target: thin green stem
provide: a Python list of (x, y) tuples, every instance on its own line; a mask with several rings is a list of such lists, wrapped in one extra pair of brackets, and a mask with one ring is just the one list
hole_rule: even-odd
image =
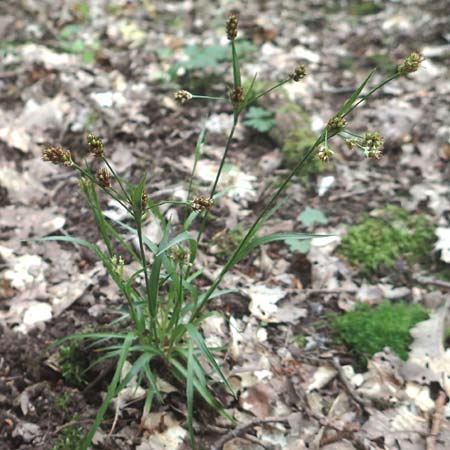
[[(234, 116), (233, 124), (229, 134), (227, 140), (224, 152), (217, 172), (216, 177), (210, 192), (210, 198), (213, 198), (216, 193), (218, 183), (221, 176), (227, 155), (231, 147), (231, 144), (238, 121), (239, 114)], [(199, 232), (197, 236), (197, 243), (199, 243), (206, 226), (208, 211), (206, 211), (203, 215), (201, 224)]]
[(216, 97), (210, 96), (196, 95), (192, 94), (192, 99), (200, 99), (213, 100), (217, 100), (228, 101), (228, 99), (223, 97)]
[(76, 163), (74, 161), (73, 166), (74, 168), (81, 173), (81, 175), (85, 177), (100, 188), (104, 193), (112, 198), (116, 201), (123, 207), (131, 214), (131, 211), (129, 207), (123, 202), (119, 196), (119, 193), (113, 189), (110, 188), (109, 190), (100, 185), (92, 174), (84, 169)]
[(368, 99), (371, 95), (384, 86), (395, 79), (399, 78), (401, 75), (397, 73), (396, 73), (379, 84), (373, 88), (366, 94), (357, 101), (343, 116), (344, 117), (345, 117), (349, 114), (357, 107), (363, 102)]
[(103, 161), (111, 172), (113, 176), (117, 181), (120, 187), (125, 198), (129, 203), (131, 206), (132, 202), (127, 191), (124, 187), (122, 183), (121, 179), (114, 170), (106, 158), (103, 155), (102, 159)]
[(279, 82), (267, 90), (259, 94), (252, 99), (251, 100), (248, 104), (254, 103), (256, 101), (260, 98), (266, 95), (272, 91), (280, 87), (290, 81), (292, 80), (289, 78)]
[(143, 269), (144, 275), (146, 292), (149, 312), (150, 322), (150, 332), (152, 337), (155, 337), (156, 329), (156, 318), (153, 313), (153, 309), (150, 303), (150, 283), (149, 279), (148, 270), (144, 245), (142, 233), (141, 220), (135, 218), (135, 220), (139, 246), (140, 257)]

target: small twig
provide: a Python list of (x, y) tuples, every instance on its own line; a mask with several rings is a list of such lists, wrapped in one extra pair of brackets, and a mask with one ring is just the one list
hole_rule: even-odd
[(229, 441), (233, 439), (238, 437), (242, 437), (248, 431), (254, 427), (272, 423), (288, 423), (288, 420), (285, 418), (269, 418), (267, 419), (262, 419), (253, 421), (249, 423), (236, 428), (227, 433), (223, 436), (212, 446), (210, 450), (222, 450), (224, 445)]
[(84, 423), (89, 423), (93, 420), (91, 419), (80, 419), (82, 420), (77, 420), (68, 422), (58, 427), (54, 430), (53, 435), (57, 435), (58, 434), (63, 430), (70, 427), (80, 425)]
[(354, 390), (346, 376), (344, 371), (337, 357), (332, 358), (332, 366), (337, 370), (339, 378), (343, 384), (348, 393), (356, 403), (358, 403), (365, 410), (371, 403), (364, 399), (358, 394)]
[(416, 281), (422, 284), (430, 284), (446, 289), (450, 289), (450, 282), (429, 277), (421, 275), (416, 275), (412, 278)]
[(426, 450), (436, 450), (436, 441), (441, 429), (443, 421), (444, 413), (444, 408), (447, 398), (446, 393), (441, 389), (435, 402), (435, 411), (432, 418), (432, 423), (429, 436), (427, 436), (426, 441)]

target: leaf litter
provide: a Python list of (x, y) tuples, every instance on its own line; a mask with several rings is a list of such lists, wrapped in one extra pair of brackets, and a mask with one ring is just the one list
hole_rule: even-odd
[[(449, 142), (448, 109), (441, 94), (448, 92), (445, 37), (442, 33), (441, 1), (430, 8), (411, 2), (388, 3), (376, 14), (363, 15), (352, 25), (347, 10), (328, 11), (325, 2), (288, 3), (283, 11), (271, 3), (264, 13), (249, 5), (245, 12), (246, 38), (257, 43), (260, 35), (269, 36), (276, 30), (277, 36), (261, 47), (262, 57), (245, 65), (244, 70), (257, 70), (260, 78), (279, 76), (297, 62), (308, 62), (314, 76), (286, 91), (288, 97), (314, 115), (314, 124), (326, 123), (344, 91), (366, 72), (366, 60), (386, 37), (388, 50), (397, 60), (409, 52), (403, 34), (428, 57), (423, 70), (379, 97), (354, 120), (363, 132), (367, 121), (385, 130), (386, 156), (376, 167), (366, 165), (344, 148), (335, 166), (310, 182), (291, 187), (294, 194), (271, 224), (336, 236), (311, 241), (300, 260), (302, 282), (292, 271), (294, 255), (287, 247), (274, 243), (225, 278), (222, 286), (237, 288), (238, 294), (216, 300), (223, 315), (207, 320), (202, 331), (210, 345), (228, 347), (219, 360), (238, 393), (238, 404), (227, 403), (228, 410), (241, 424), (275, 416), (281, 423), (260, 423), (226, 442), (224, 449), (257, 448), (289, 449), (318, 448), (341, 450), (360, 448), (444, 449), (449, 436), (450, 402), (439, 405), (440, 391), (449, 396), (449, 357), (444, 334), (449, 325), (448, 308), (436, 294), (441, 288), (432, 284), (421, 285), (393, 273), (374, 281), (363, 280), (334, 250), (350, 224), (358, 222), (359, 215), (394, 201), (409, 211), (426, 211), (437, 226), (434, 258), (424, 271), (449, 273), (448, 213), (450, 209), (447, 159)], [(221, 31), (209, 28), (208, 21), (225, 17), (227, 6), (221, 1), (216, 11), (188, 2), (147, 5), (140, 8), (119, 1), (108, 13), (105, 2), (90, 2), (90, 20), (81, 24), (94, 39), (103, 40), (92, 65), (84, 61), (82, 54), (65, 53), (57, 33), (61, 26), (80, 19), (69, 6), (58, 19), (51, 9), (42, 9), (42, 2), (30, 1), (21, 13), (23, 21), (11, 28), (12, 51), (2, 60), (0, 150), (0, 186), (6, 190), (9, 204), (0, 203), (0, 323), (21, 331), (31, 349), (36, 339), (52, 340), (62, 336), (60, 328), (101, 323), (111, 306), (121, 306), (102, 270), (82, 250), (56, 245), (20, 244), (20, 240), (75, 230), (81, 238), (88, 228), (70, 176), (62, 179), (54, 167), (38, 162), (41, 146), (56, 139), (78, 152), (86, 130), (96, 129), (109, 140), (114, 164), (119, 173), (149, 171), (154, 189), (172, 188), (190, 173), (196, 134), (187, 132), (204, 118), (197, 108), (181, 110), (167, 100), (176, 79), (167, 78), (167, 69), (186, 58), (184, 47), (219, 42)], [(352, 309), (357, 301), (376, 305), (386, 298), (428, 303), (430, 318), (413, 328), (409, 359), (404, 363), (387, 349), (370, 358), (366, 372), (355, 374), (350, 356), (319, 327), (327, 313)], [(264, 196), (265, 183), (274, 183), (283, 166), (282, 155), (264, 136), (240, 128), (228, 170), (220, 188), (228, 193), (218, 204), (227, 212), (217, 219), (222, 229), (245, 221)], [(167, 404), (146, 416), (137, 444), (126, 438), (128, 413), (134, 434), (138, 427), (140, 409), (124, 399), (126, 414), (119, 414), (111, 438), (123, 448), (187, 448), (184, 411), (171, 387), (166, 393)], [(22, 376), (0, 395), (7, 395), (4, 420), (13, 420), (11, 429), (0, 429), (10, 445), (32, 445), (39, 449), (49, 448), (43, 440), (49, 425), (30, 411), (20, 411), (13, 402), (26, 390), (27, 378)], [(220, 159), (220, 149), (230, 116), (215, 105), (206, 123), (213, 143), (198, 167), (196, 182), (207, 190)], [(220, 419), (202, 421), (199, 407), (197, 428), (207, 447), (229, 430)], [(7, 357), (0, 365), (1, 377), (17, 373), (18, 360)], [(216, 256), (201, 248), (211, 278), (217, 275)], [(319, 343), (308, 350), (298, 345), (293, 337), (303, 334)], [(157, 223), (149, 222), (146, 233), (157, 242), (160, 231)], [(9, 355), (14, 342), (5, 338), (2, 354)], [(123, 220), (122, 213), (109, 204), (111, 218)], [(337, 354), (342, 360), (342, 373), (330, 363)], [(313, 25), (322, 23), (330, 13), (332, 29)], [(0, 11), (11, 15), (11, 1), (0, 5)], [(370, 402), (364, 408), (354, 400), (355, 394)], [(181, 35), (173, 26), (180, 20), (187, 35)], [(167, 49), (166, 56), (155, 56), (154, 48)], [(418, 37), (416, 32), (427, 20), (426, 33)], [(163, 26), (148, 27), (157, 17)], [(42, 11), (39, 21), (32, 18), (37, 9)], [(316, 199), (306, 194), (309, 189), (318, 194)], [(29, 367), (21, 370), (34, 380)], [(274, 95), (271, 109), (281, 100)], [(85, 419), (94, 418), (87, 407)], [(88, 314), (96, 306), (96, 318)], [(196, 19), (188, 25), (189, 13)], [(54, 420), (53, 429), (63, 424)]]

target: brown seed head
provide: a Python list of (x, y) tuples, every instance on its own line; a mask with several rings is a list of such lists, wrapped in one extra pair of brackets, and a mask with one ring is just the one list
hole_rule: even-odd
[(191, 204), (191, 207), (193, 211), (200, 212), (209, 211), (212, 207), (214, 205), (214, 201), (210, 198), (208, 198), (208, 199), (203, 196), (198, 196), (193, 199), (193, 200)]
[(185, 90), (180, 90), (176, 92), (175, 91), (174, 97), (175, 101), (180, 104), (183, 104), (191, 100), (193, 97), (191, 93)]
[(228, 40), (233, 41), (235, 40), (237, 36), (238, 26), (238, 19), (236, 15), (235, 14), (231, 14), (228, 19), (226, 23), (226, 32)]
[(100, 157), (104, 156), (104, 148), (102, 140), (98, 137), (91, 133), (89, 133), (87, 137), (87, 141), (91, 154), (95, 157)]
[(296, 82), (297, 82), (304, 78), (307, 74), (307, 73), (306, 69), (304, 65), (301, 65), (297, 67), (296, 66), (295, 70), (288, 75), (290, 79)]
[(101, 168), (96, 171), (96, 177), (98, 185), (104, 188), (108, 188), (111, 187), (112, 183), (111, 177), (108, 171), (104, 168)]
[(71, 152), (61, 147), (50, 147), (44, 150), (42, 154), (42, 160), (50, 162), (54, 164), (62, 164), (67, 167), (71, 166), (73, 163), (71, 156)]
[(148, 200), (148, 196), (146, 192), (142, 192), (141, 201), (141, 207), (142, 211), (145, 211), (147, 206)]
[(234, 106), (238, 105), (243, 101), (244, 97), (244, 92), (242, 87), (238, 86), (230, 90), (229, 97)]
[(404, 75), (417, 71), (421, 63), (424, 59), (420, 54), (413, 52), (397, 67), (397, 73)]

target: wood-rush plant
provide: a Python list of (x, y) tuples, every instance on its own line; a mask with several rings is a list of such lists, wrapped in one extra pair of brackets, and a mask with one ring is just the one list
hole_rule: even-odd
[[(219, 290), (219, 286), (226, 273), (253, 250), (267, 243), (289, 239), (310, 239), (312, 235), (297, 233), (278, 233), (262, 236), (259, 232), (266, 221), (276, 210), (289, 183), (305, 162), (315, 154), (325, 162), (334, 154), (328, 143), (333, 136), (340, 136), (349, 146), (361, 149), (367, 157), (378, 159), (381, 155), (382, 137), (375, 132), (360, 136), (348, 130), (346, 118), (353, 110), (390, 81), (417, 70), (422, 58), (414, 52), (399, 66), (396, 73), (362, 94), (374, 72), (368, 76), (330, 120), (309, 150), (297, 163), (290, 173), (276, 188), (262, 211), (243, 235), (242, 239), (223, 266), (217, 278), (204, 291), (195, 285), (203, 269), (196, 260), (197, 251), (207, 222), (208, 213), (214, 206), (218, 185), (240, 116), (256, 100), (288, 82), (300, 82), (306, 75), (305, 66), (299, 66), (285, 78), (263, 92), (254, 92), (255, 74), (248, 90), (244, 93), (238, 56), (235, 45), (238, 29), (238, 18), (232, 14), (226, 22), (227, 36), (230, 42), (233, 83), (228, 98), (219, 98), (230, 102), (233, 108), (233, 121), (215, 179), (208, 196), (191, 196), (192, 181), (205, 137), (205, 131), (200, 134), (195, 150), (194, 165), (187, 199), (183, 202), (169, 201), (155, 203), (146, 187), (146, 176), (134, 184), (118, 175), (110, 164), (101, 139), (89, 133), (88, 142), (91, 155), (104, 166), (94, 171), (88, 163), (82, 165), (73, 160), (70, 151), (57, 146), (44, 150), (42, 160), (76, 169), (80, 178), (80, 184), (94, 217), (104, 245), (100, 247), (81, 239), (65, 236), (42, 238), (69, 242), (87, 247), (101, 260), (127, 303), (127, 312), (122, 318), (127, 325), (125, 331), (76, 334), (62, 339), (89, 339), (103, 346), (104, 353), (96, 362), (111, 358), (116, 360), (116, 369), (102, 404), (81, 448), (86, 450), (99, 426), (110, 403), (133, 379), (146, 389), (146, 395), (143, 416), (150, 411), (154, 399), (163, 400), (158, 388), (157, 376), (164, 372), (185, 388), (187, 409), (187, 426), (190, 432), (191, 444), (195, 447), (193, 424), (194, 397), (201, 398), (219, 413), (229, 418), (210, 387), (211, 380), (219, 381), (232, 393), (232, 389), (213, 354), (221, 349), (208, 348), (199, 329), (203, 320), (208, 316), (208, 302), (215, 297), (225, 294), (231, 290)], [(99, 191), (118, 202), (128, 213), (128, 220), (124, 222), (113, 221), (105, 216), (99, 202)], [(184, 223), (176, 230), (161, 208), (162, 204), (172, 204), (184, 209)], [(144, 232), (144, 224), (149, 220), (155, 220), (160, 224), (162, 235), (161, 242), (153, 242)], [(181, 104), (194, 99), (219, 99), (215, 97), (198, 96), (183, 90), (175, 93), (175, 99)], [(129, 276), (124, 273), (124, 260), (119, 254), (138, 263), (139, 269)], [(130, 244), (124, 236), (131, 232), (137, 237), (137, 246)], [(131, 362), (130, 370), (124, 368), (127, 360)], [(191, 230), (198, 218), (200, 225)]]

